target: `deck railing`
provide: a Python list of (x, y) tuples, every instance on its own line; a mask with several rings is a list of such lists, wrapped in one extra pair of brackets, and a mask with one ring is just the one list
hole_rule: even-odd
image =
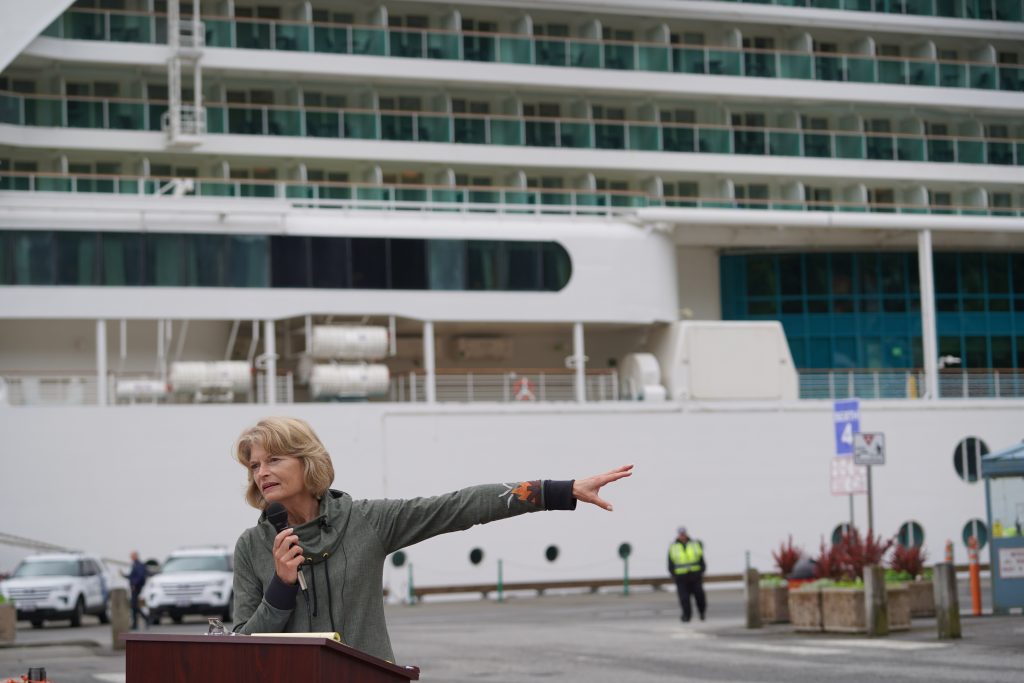
[[(436, 401), (441, 402), (496, 402), (500, 403), (565, 402), (576, 401), (575, 373), (571, 371), (549, 370), (499, 371), (486, 370), (440, 371), (435, 378)], [(619, 401), (618, 371), (613, 370), (587, 371), (585, 378), (586, 401), (591, 402)], [(389, 400), (396, 402), (423, 402), (427, 400), (424, 372), (418, 372), (392, 377)]]
[[(799, 373), (800, 383), (800, 398), (805, 399), (839, 399), (848, 398), (877, 399), (920, 399), (926, 392), (924, 372), (919, 369), (890, 370), (854, 369), (847, 370), (833, 369), (801, 369)], [(1024, 398), (1024, 369), (947, 369), (940, 371), (938, 379), (939, 398)]]
[(276, 199), (288, 201), (294, 209), (321, 209), (468, 212), (522, 214), (601, 215), (624, 214), (643, 207), (886, 213), (985, 216), (1024, 216), (1024, 207), (1000, 206), (832, 201), (770, 198), (761, 199), (696, 196), (660, 196), (626, 190), (590, 190), (488, 186), (465, 186), (410, 184), (387, 184), (210, 178), (182, 178), (97, 174), (76, 174), (0, 171), (0, 191), (147, 196), (159, 195)]
[[(1016, 91), (1024, 90), (1024, 66), (991, 62), (804, 50), (768, 49), (661, 41), (625, 40), (425, 28), (391, 27), (345, 23), (202, 15), (206, 47), (286, 51), (615, 70), (813, 80)], [(152, 44), (167, 42), (166, 14), (75, 8), (65, 13), (44, 31), (44, 35), (57, 38)], [(1021, 21), (1021, 0), (994, 0), (990, 15), (976, 17)], [(817, 6), (829, 6), (829, 0), (780, 0), (774, 4)], [(959, 0), (936, 0), (943, 9), (964, 4)], [(898, 5), (925, 8), (925, 2), (909, 0)], [(876, 0), (892, 7), (898, 4), (892, 0)], [(871, 6), (871, 0), (856, 0), (858, 4)], [(841, 0), (830, 0), (837, 7)], [(907, 13), (928, 15), (923, 11)]]
[[(806, 129), (707, 123), (683, 123), (642, 120), (559, 117), (279, 105), (260, 105), (207, 101), (205, 109), (206, 133), (213, 135), (221, 134), (502, 146), (714, 154), (1001, 165), (1024, 165), (1024, 139), (1010, 137), (1009, 126), (974, 135), (956, 135), (812, 128)], [(162, 131), (168, 106), (165, 101), (18, 93), (0, 90), (0, 123), (27, 126), (143, 131)]]
[[(498, 371), (493, 370), (471, 371), (440, 371), (435, 378), (436, 401), (442, 403), (540, 403), (576, 401), (574, 372), (558, 370)], [(923, 371), (916, 369), (897, 370), (846, 369), (805, 369), (799, 371), (800, 398), (806, 400), (857, 398), (868, 400), (921, 399), (926, 391)], [(96, 375), (61, 373), (29, 373), (0, 371), (0, 405), (97, 405), (98, 388)], [(939, 399), (1024, 399), (1024, 369), (988, 369), (983, 370), (942, 370), (939, 376)], [(267, 396), (264, 376), (257, 372), (252, 391), (245, 395), (236, 395), (229, 398), (213, 393), (205, 395), (167, 393), (162, 395), (133, 397), (116, 394), (116, 376), (110, 375), (107, 391), (108, 404), (233, 402), (266, 403)], [(620, 393), (618, 373), (612, 369), (586, 372), (585, 384), (586, 402), (615, 402), (629, 399)], [(418, 371), (393, 377), (387, 396), (375, 400), (400, 403), (426, 402), (425, 374)], [(297, 402), (292, 373), (281, 373), (276, 380), (276, 403), (287, 404)], [(123, 376), (132, 379), (155, 379), (137, 374)]]

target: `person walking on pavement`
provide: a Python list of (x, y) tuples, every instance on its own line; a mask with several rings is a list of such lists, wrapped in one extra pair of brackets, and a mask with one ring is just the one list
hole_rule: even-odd
[(141, 562), (137, 551), (133, 551), (131, 554), (132, 565), (129, 573), (126, 577), (129, 583), (131, 596), (130, 601), (132, 618), (131, 627), (134, 631), (138, 626), (138, 620), (141, 613), (140, 604), (140, 597), (147, 578), (147, 571), (145, 565)]
[(678, 527), (677, 538), (670, 546), (668, 556), (668, 568), (676, 584), (678, 597), (682, 611), (681, 620), (688, 623), (692, 617), (691, 595), (695, 599), (700, 619), (705, 621), (706, 613), (706, 598), (703, 586), (703, 576), (706, 569), (702, 543), (689, 537), (686, 527)]

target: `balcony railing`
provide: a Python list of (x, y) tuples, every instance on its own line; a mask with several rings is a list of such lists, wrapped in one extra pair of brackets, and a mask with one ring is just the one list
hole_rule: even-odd
[[(435, 378), (436, 400), (443, 403), (540, 403), (576, 401), (575, 376), (571, 371), (551, 370), (506, 371), (478, 370), (438, 371)], [(799, 370), (800, 398), (806, 400), (856, 398), (866, 399), (921, 399), (926, 389), (922, 370), (820, 369)], [(0, 405), (96, 405), (98, 401), (97, 380), (95, 374), (26, 373), (2, 372), (0, 376)], [(945, 399), (1024, 399), (1024, 369), (978, 369), (974, 370), (942, 370), (939, 375), (939, 397)], [(629, 399), (619, 393), (619, 379), (615, 370), (592, 370), (585, 373), (586, 402), (612, 402)], [(116, 378), (111, 374), (108, 384), (108, 402), (112, 405), (143, 403), (221, 403), (224, 398), (212, 394), (204, 398), (188, 394), (170, 394), (134, 397), (116, 393)], [(383, 401), (399, 403), (426, 402), (425, 375), (420, 371), (392, 378), (389, 392)], [(276, 377), (276, 403), (292, 403), (296, 401), (292, 374), (286, 373)], [(257, 372), (254, 391), (226, 399), (233, 402), (265, 403), (267, 398), (264, 376)]]
[[(437, 402), (497, 402), (502, 403), (569, 402), (577, 400), (575, 385), (576, 380), (574, 371), (547, 370), (501, 371), (483, 369), (479, 371), (460, 370), (440, 371), (435, 376), (436, 398)], [(620, 400), (618, 374), (615, 370), (592, 370), (586, 372), (585, 381), (586, 401), (591, 402), (616, 401)], [(421, 370), (392, 378), (388, 400), (395, 402), (426, 402), (425, 375)]]
[[(1024, 90), (1024, 66), (986, 62), (752, 48), (655, 42), (610, 40), (348, 24), (202, 16), (207, 47), (236, 48), (548, 66), (673, 73), (854, 82), (1014, 91)], [(146, 43), (166, 43), (166, 15), (134, 12), (76, 9), (67, 12), (44, 31), (44, 35), (70, 39)], [(1013, 17), (1004, 20), (1020, 21), (1021, 0), (996, 0), (999, 9), (990, 17)], [(962, 5), (961, 0), (939, 1), (939, 5)], [(797, 5), (801, 0), (787, 0), (776, 4)], [(908, 0), (907, 6), (924, 5)]]
[[(848, 370), (826, 369), (801, 369), (799, 373), (801, 399), (839, 399), (846, 398), (879, 399), (914, 399), (922, 397), (926, 390), (923, 370), (917, 369), (889, 370), (854, 369)], [(938, 381), (939, 397), (944, 398), (1024, 398), (1024, 369), (977, 369), (953, 370), (948, 369), (940, 371)]]
[(514, 187), (352, 183), (210, 178), (179, 178), (94, 174), (58, 174), (0, 171), (0, 191), (145, 196), (163, 195), (238, 198), (284, 199), (295, 209), (323, 209), (460, 212), (520, 214), (599, 215), (627, 214), (637, 208), (654, 207), (798, 211), (855, 212), (1013, 217), (1024, 215), (1024, 208), (1000, 206), (946, 205), (809, 201), (797, 199), (755, 199), (691, 196), (657, 196), (639, 192), (562, 189), (541, 189)]
[[(664, 152), (1003, 165), (1024, 165), (1024, 138), (934, 135), (836, 130), (757, 127), (734, 125), (669, 123), (633, 120), (612, 120), (389, 110), (344, 109), (292, 106), (210, 103), (206, 108), (206, 127), (209, 134), (261, 135), (341, 139)], [(161, 119), (167, 110), (167, 103), (116, 98), (62, 97), (0, 92), (0, 123), (31, 126), (119, 130), (162, 130)]]
[(844, 10), (920, 16), (1006, 21), (1021, 21), (1024, 14), (1024, 4), (1019, 0), (720, 0), (756, 4), (768, 4), (780, 6)]

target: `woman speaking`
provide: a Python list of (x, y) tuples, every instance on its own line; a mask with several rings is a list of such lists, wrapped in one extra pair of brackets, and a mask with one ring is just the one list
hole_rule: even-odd
[[(349, 494), (329, 488), (335, 477), (331, 457), (308, 423), (295, 418), (269, 417), (243, 432), (235, 445), (235, 457), (248, 471), (247, 503), (262, 511), (257, 525), (244, 531), (236, 544), (234, 578), (234, 630), (241, 633), (271, 632), (340, 631), (346, 644), (383, 659), (394, 661), (383, 609), (382, 582), (386, 555), (437, 535), (530, 512), (575, 509), (578, 500), (609, 510), (613, 507), (597, 495), (604, 485), (631, 475), (632, 465), (622, 466), (607, 473), (570, 481), (539, 480), (474, 486), (434, 497), (403, 500), (354, 500)], [(278, 502), (287, 514), (287, 528), (277, 531), (266, 509)]]

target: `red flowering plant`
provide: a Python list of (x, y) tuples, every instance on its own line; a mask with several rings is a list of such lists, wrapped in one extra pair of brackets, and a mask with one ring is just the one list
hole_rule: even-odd
[(787, 541), (780, 544), (778, 550), (772, 552), (772, 556), (779, 571), (781, 577), (785, 578), (790, 575), (803, 553), (803, 549), (794, 545), (792, 535), (789, 535)]
[(927, 555), (922, 546), (912, 546), (908, 547), (901, 544), (896, 544), (890, 559), (889, 566), (898, 576), (913, 580), (923, 573)]
[(886, 553), (894, 543), (893, 539), (883, 540), (881, 536), (869, 536), (862, 538), (858, 530), (854, 528), (849, 532), (843, 535), (838, 545), (840, 560), (844, 573), (850, 579), (863, 579), (864, 567), (883, 564)]
[(814, 562), (814, 577), (817, 579), (826, 579), (839, 580), (844, 577), (844, 569), (839, 545), (828, 546), (823, 537), (820, 544), (819, 555)]

